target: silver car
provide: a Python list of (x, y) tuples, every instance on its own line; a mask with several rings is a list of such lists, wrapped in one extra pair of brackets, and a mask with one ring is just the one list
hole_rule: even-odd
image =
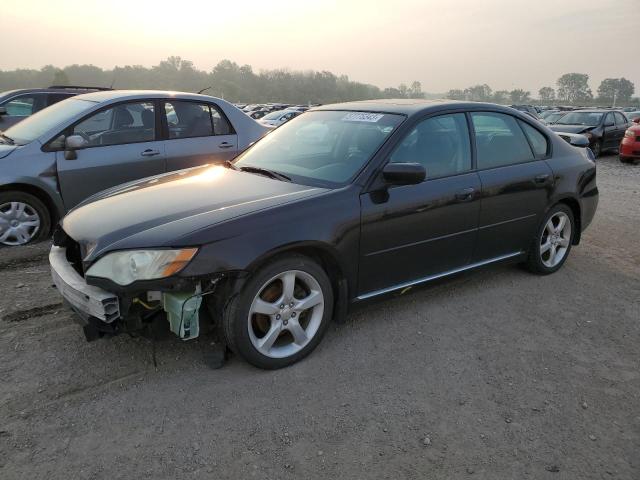
[(33, 115), (0, 134), (0, 245), (22, 245), (46, 237), (57, 220), (78, 203), (97, 192), (129, 181), (203, 164), (220, 163), (231, 159), (270, 130), (224, 100), (204, 95), (174, 92), (121, 90), (90, 93), (64, 100)]

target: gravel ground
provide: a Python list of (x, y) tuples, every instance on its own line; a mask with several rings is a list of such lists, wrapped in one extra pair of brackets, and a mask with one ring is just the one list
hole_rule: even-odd
[(233, 357), (221, 370), (212, 370), (202, 361), (209, 340), (186, 343), (170, 337), (158, 343), (158, 368), (153, 367), (151, 342), (126, 336), (87, 344), (50, 284), (46, 261), (47, 245), (3, 250), (0, 267), (0, 479), (173, 479), (184, 478), (239, 479), (334, 478), (640, 479), (640, 254), (637, 247), (640, 230), (640, 166), (625, 166), (611, 156), (599, 160), (600, 203), (596, 218), (562, 270), (549, 277), (533, 276), (514, 266), (497, 266), (473, 272), (373, 305), (350, 316), (345, 324), (333, 326), (317, 350), (306, 361), (276, 372), (260, 371)]

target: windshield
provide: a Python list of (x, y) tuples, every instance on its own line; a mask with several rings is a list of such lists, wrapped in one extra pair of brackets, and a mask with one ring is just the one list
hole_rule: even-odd
[(237, 167), (255, 167), (269, 170), (286, 175), (298, 183), (334, 187), (346, 184), (357, 174), (405, 117), (401, 115), (376, 113), (337, 111), (315, 111), (299, 116), (270, 133), (239, 157), (233, 164)]
[(556, 112), (547, 116), (545, 119), (548, 123), (552, 123), (557, 121), (559, 119), (565, 115), (565, 112)]
[(576, 125), (595, 126), (599, 125), (604, 114), (597, 112), (570, 112), (565, 115), (559, 120), (554, 123), (562, 125)]
[(91, 108), (97, 104), (94, 102), (72, 98), (57, 103), (36, 113), (6, 130), (4, 134), (14, 140), (16, 144), (24, 145), (36, 139), (49, 130), (56, 127), (62, 122), (74, 116)]
[(280, 111), (276, 112), (273, 112), (268, 114), (263, 117), (264, 120), (275, 120), (280, 118), (284, 113)]

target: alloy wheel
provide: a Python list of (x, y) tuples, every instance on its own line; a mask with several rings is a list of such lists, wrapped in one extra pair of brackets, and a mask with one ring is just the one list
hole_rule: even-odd
[(314, 338), (321, 324), (324, 312), (324, 297), (319, 282), (309, 273), (299, 270), (288, 270), (275, 276), (263, 284), (253, 301), (248, 314), (248, 326), (249, 336), (252, 344), (261, 354), (271, 358), (284, 358), (295, 354), (304, 348)]
[(0, 206), (0, 243), (4, 245), (11, 246), (23, 245), (28, 243), (36, 237), (41, 225), (41, 220), (39, 215), (35, 209), (29, 204), (22, 202), (6, 202)]
[(559, 211), (552, 215), (547, 222), (541, 236), (540, 243), (540, 255), (542, 263), (548, 268), (552, 268), (558, 265), (566, 255), (570, 244), (572, 231), (571, 221), (566, 213)]

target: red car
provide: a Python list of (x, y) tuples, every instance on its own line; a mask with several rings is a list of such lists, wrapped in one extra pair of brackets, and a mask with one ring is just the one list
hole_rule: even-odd
[(619, 147), (619, 157), (621, 162), (626, 163), (633, 163), (637, 160), (640, 160), (640, 117), (633, 119), (634, 124), (627, 129)]

